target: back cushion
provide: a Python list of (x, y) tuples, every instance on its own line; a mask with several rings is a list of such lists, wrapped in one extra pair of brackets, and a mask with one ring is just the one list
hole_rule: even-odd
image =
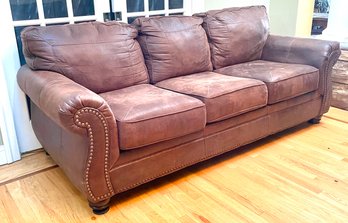
[(204, 22), (202, 18), (195, 17), (173, 16), (161, 17), (139, 18), (135, 20), (133, 24), (137, 26), (139, 33), (138, 39), (144, 54), (145, 60), (149, 73), (151, 83), (155, 83), (169, 78), (179, 76), (200, 72), (212, 70), (212, 65), (210, 59), (210, 52), (206, 34), (201, 25)]
[(31, 27), (27, 28), (22, 32), (21, 36), (23, 44), (23, 51), (28, 65), (31, 69), (38, 70), (48, 70), (58, 72), (78, 83), (95, 92), (100, 93), (143, 83), (148, 83), (148, 76), (141, 49), (138, 43), (135, 39), (137, 35), (137, 30), (133, 27), (129, 25), (116, 22), (103, 23), (93, 22), (70, 25), (66, 25), (43, 27)]
[(254, 60), (261, 58), (262, 51), (269, 33), (269, 23), (265, 6), (250, 6), (252, 7), (228, 8), (220, 10), (213, 10), (206, 13), (197, 14), (196, 16), (203, 17), (204, 21), (203, 26), (208, 36), (212, 57), (212, 62), (215, 69), (231, 65)]

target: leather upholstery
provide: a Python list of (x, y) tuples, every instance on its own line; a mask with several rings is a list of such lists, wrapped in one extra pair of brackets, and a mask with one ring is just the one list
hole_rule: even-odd
[(154, 154), (162, 152), (168, 149), (197, 140), (201, 139), (203, 136), (203, 130), (198, 132), (197, 132), (180, 137), (160, 142), (146, 146), (144, 146), (140, 148), (128, 150), (122, 150), (121, 153), (122, 154), (119, 158), (117, 162), (114, 167), (123, 165), (131, 162), (135, 162), (140, 159), (145, 158)]
[[(116, 162), (119, 156), (118, 136), (117, 124), (114, 116), (109, 106), (103, 98), (82, 86), (69, 79), (61, 74), (49, 71), (33, 71), (27, 65), (23, 65), (20, 69), (17, 75), (17, 81), (22, 90), (26, 93), (39, 109), (45, 114), (40, 117), (48, 116), (54, 124), (53, 128), (60, 128), (68, 133), (62, 133), (54, 136), (60, 139), (63, 147), (63, 135), (75, 135), (78, 142), (88, 142), (88, 146), (84, 147), (85, 143), (81, 144), (79, 156), (85, 154), (83, 166), (78, 168), (83, 169), (84, 173), (77, 173), (78, 169), (72, 171), (70, 168), (68, 173), (75, 172), (69, 176), (69, 178), (78, 177), (72, 181), (78, 183), (78, 188), (82, 189), (89, 201), (94, 202), (105, 199), (106, 196), (111, 196), (114, 192), (110, 185), (110, 176), (107, 170)], [(70, 163), (75, 159), (61, 154), (64, 150), (60, 149), (54, 159), (56, 160), (67, 168), (71, 165), (78, 165)], [(46, 142), (54, 131), (45, 131), (39, 133), (47, 140), (41, 142)], [(43, 119), (38, 125), (47, 125), (52, 126)], [(78, 145), (75, 143), (67, 143), (67, 145)], [(50, 147), (48, 150), (52, 151), (55, 147)], [(65, 147), (64, 149), (74, 150), (70, 148)]]
[(101, 23), (97, 22), (85, 23), (71, 25), (53, 26), (44, 27), (38, 26), (26, 28), (21, 35), (23, 46), (23, 50), (28, 66), (34, 70), (48, 70), (57, 72), (62, 74), (76, 82), (97, 93), (104, 92), (143, 83), (148, 83), (148, 76), (140, 46), (135, 40), (138, 31), (133, 27), (129, 25), (116, 22)]
[(227, 75), (257, 79), (266, 83), (268, 90), (268, 103), (272, 104), (304, 94), (315, 90), (318, 88), (319, 80), (319, 73), (318, 69), (308, 65), (296, 64), (290, 64), (258, 60), (250, 62), (234, 65), (215, 70), (215, 72)]
[(277, 36), (271, 34), (268, 38), (262, 54), (262, 60), (267, 60), (277, 62), (299, 64), (306, 64), (315, 67), (319, 70), (319, 91), (323, 96), (323, 102), (321, 107), (320, 114), (323, 114), (329, 110), (332, 93), (332, 89), (331, 76), (332, 68), (341, 54), (339, 42), (333, 41), (327, 41), (315, 39), (298, 38)]
[(152, 85), (147, 84), (143, 84), (105, 93), (100, 94), (110, 106), (117, 121), (119, 132), (120, 149), (131, 149), (178, 137), (202, 130), (205, 126), (206, 122), (206, 113), (204, 104), (198, 100), (194, 98), (173, 92), (158, 88)]
[(228, 8), (220, 10), (214, 10), (204, 13), (196, 14), (196, 16), (202, 17), (204, 20), (203, 26), (208, 36), (211, 52), (213, 66), (216, 69), (226, 66), (254, 60), (261, 58), (262, 51), (267, 39), (269, 32), (269, 22), (265, 6), (249, 6), (251, 7), (232, 8)]
[[(142, 32), (140, 37), (152, 80), (170, 91), (147, 83), (148, 79), (136, 38), (136, 30), (127, 25), (112, 23), (103, 24), (95, 23), (48, 27), (29, 28), (23, 33), (24, 48), (28, 65), (23, 66), (18, 73), (17, 80), (20, 87), (32, 100), (32, 122), (35, 133), (46, 150), (59, 165), (67, 176), (89, 201), (91, 207), (104, 207), (113, 195), (132, 188), (190, 165), (197, 163), (311, 119), (320, 117), (329, 108), (331, 91), (331, 71), (340, 53), (339, 44), (335, 42), (269, 35), (262, 51), (261, 61), (249, 62), (259, 58), (264, 33), (268, 32), (264, 7), (247, 7), (210, 12), (204, 15), (205, 20), (222, 15), (235, 16), (233, 21), (222, 16), (221, 22), (229, 22), (236, 31), (227, 35), (219, 22), (214, 20), (215, 27), (210, 27), (209, 34), (221, 42), (215, 42), (222, 52), (233, 55), (234, 60), (225, 61), (223, 55), (217, 61), (228, 64), (227, 69), (235, 75), (253, 76), (253, 80), (210, 72), (212, 68), (207, 38), (201, 26), (202, 18), (183, 17), (139, 19), (138, 29)], [(272, 104), (266, 105), (269, 86)], [(227, 63), (246, 60), (245, 64), (231, 65)], [(238, 20), (243, 26), (235, 25)]]
[(212, 70), (212, 65), (210, 59), (210, 52), (206, 34), (201, 25), (203, 21), (201, 18), (194, 17), (174, 16), (162, 17), (137, 18), (134, 22), (139, 31), (138, 40), (143, 51), (147, 67), (150, 75), (151, 83), (155, 83), (159, 81), (174, 77), (200, 72)]
[[(267, 103), (267, 89), (264, 83), (258, 80), (228, 76), (219, 74), (212, 72), (204, 72), (165, 80), (157, 83), (156, 86), (192, 96), (202, 100), (206, 106), (207, 114), (207, 122), (210, 123), (222, 120), (265, 106)], [(254, 95), (251, 98), (250, 95)]]

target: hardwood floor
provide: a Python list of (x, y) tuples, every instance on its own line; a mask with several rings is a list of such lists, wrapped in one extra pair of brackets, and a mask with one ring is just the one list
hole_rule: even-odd
[(107, 214), (100, 216), (93, 215), (86, 201), (70, 183), (60, 169), (43, 151), (38, 151), (25, 157), (17, 163), (0, 167), (0, 222), (7, 222), (143, 222), (258, 222), (348, 222), (348, 111), (333, 108), (323, 118), (321, 123), (317, 125), (304, 124), (213, 159), (183, 170), (117, 196), (112, 201), (112, 207)]

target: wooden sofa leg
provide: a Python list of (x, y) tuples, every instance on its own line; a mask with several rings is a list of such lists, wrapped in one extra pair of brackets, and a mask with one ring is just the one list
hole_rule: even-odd
[(92, 209), (93, 213), (97, 215), (101, 215), (107, 213), (109, 211), (110, 205), (110, 198), (107, 199), (96, 203), (89, 202), (89, 205)]
[(321, 120), (322, 116), (318, 116), (314, 118), (309, 120), (309, 123), (314, 124), (319, 124)]

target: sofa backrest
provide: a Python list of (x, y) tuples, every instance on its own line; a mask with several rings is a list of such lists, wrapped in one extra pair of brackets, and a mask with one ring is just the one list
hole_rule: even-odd
[(97, 22), (43, 27), (31, 27), (27, 28), (22, 32), (21, 36), (23, 44), (23, 51), (28, 65), (31, 69), (38, 70), (48, 70), (58, 72), (91, 90), (98, 93), (115, 90), (133, 85), (144, 83), (148, 83), (148, 75), (141, 49), (138, 43), (135, 39), (137, 35), (137, 30), (133, 27), (129, 25), (116, 22), (101, 23)]
[(169, 78), (200, 72), (212, 70), (212, 65), (210, 59), (210, 53), (209, 46), (206, 34), (201, 25), (203, 23), (203, 19), (197, 17), (175, 16), (170, 16), (168, 17), (161, 17), (137, 18), (133, 23), (139, 31), (138, 40), (143, 51), (150, 78), (151, 83), (155, 83)]
[(195, 16), (202, 17), (204, 21), (203, 26), (208, 36), (211, 52), (213, 65), (215, 69), (235, 64), (256, 60), (261, 58), (262, 50), (269, 34), (269, 22), (265, 6), (251, 6), (249, 7), (236, 7), (219, 10), (212, 10), (205, 13), (196, 14)]

